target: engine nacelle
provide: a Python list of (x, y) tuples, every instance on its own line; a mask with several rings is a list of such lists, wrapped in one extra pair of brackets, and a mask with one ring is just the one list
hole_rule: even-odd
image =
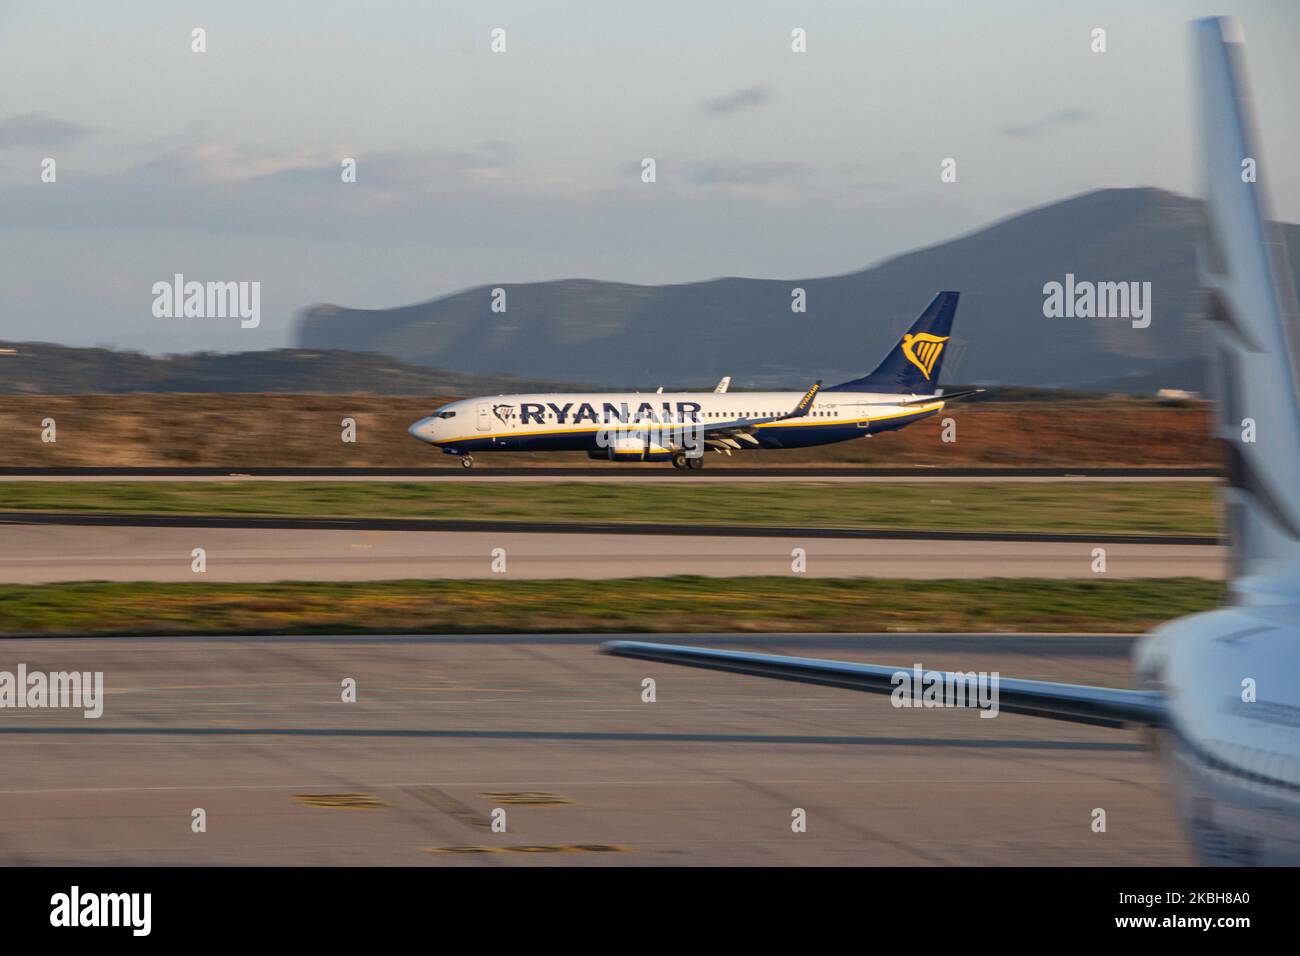
[(642, 427), (603, 429), (596, 434), (597, 448), (589, 451), (587, 456), (594, 460), (641, 462), (669, 461), (683, 449), (682, 428)]
[(675, 453), (672, 449), (647, 440), (643, 436), (639, 440), (629, 436), (628, 438), (612, 438), (606, 445), (588, 451), (588, 457), (594, 460), (604, 460), (630, 462), (670, 461)]
[(595, 449), (587, 451), (588, 459), (603, 461), (607, 460), (625, 462), (649, 462), (670, 461), (673, 457), (674, 453), (667, 451), (656, 451), (644, 452), (639, 455), (633, 452), (623, 453), (616, 453), (611, 449)]

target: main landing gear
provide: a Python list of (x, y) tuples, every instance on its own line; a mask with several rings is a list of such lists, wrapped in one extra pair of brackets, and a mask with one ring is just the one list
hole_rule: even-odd
[(468, 470), (473, 468), (474, 460), (472, 456), (467, 455), (461, 458), (461, 464), (462, 468)]
[(697, 470), (703, 467), (704, 461), (702, 456), (696, 457), (689, 456), (684, 453), (678, 453), (673, 456), (672, 460), (673, 468), (678, 469)]

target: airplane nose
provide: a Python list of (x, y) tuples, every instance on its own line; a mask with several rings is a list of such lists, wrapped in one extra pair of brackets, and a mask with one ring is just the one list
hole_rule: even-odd
[(409, 426), (408, 431), (413, 437), (425, 442), (432, 442), (435, 435), (433, 435), (435, 419), (429, 417), (425, 417), (415, 422)]

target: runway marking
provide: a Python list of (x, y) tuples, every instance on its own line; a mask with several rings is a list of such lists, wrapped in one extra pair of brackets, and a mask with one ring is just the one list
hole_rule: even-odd
[(497, 482), (501, 481), (672, 482), (714, 482), (744, 480), (878, 481), (991, 480), (1029, 481), (1186, 480), (1212, 481), (1221, 478), (1221, 468), (1211, 465), (1141, 466), (1124, 467), (1106, 466), (939, 466), (927, 464), (896, 466), (868, 466), (827, 462), (820, 465), (764, 465), (729, 467), (725, 465), (686, 477), (666, 467), (621, 465), (604, 467), (540, 466), (499, 466), (471, 473), (455, 467), (392, 468), (372, 467), (332, 468), (253, 467), (237, 471), (220, 467), (114, 466), (0, 467), (0, 481), (96, 482), (101, 481), (172, 481), (242, 483), (266, 481)]
[(74, 724), (0, 727), (0, 735), (18, 737), (68, 736), (73, 737), (170, 737), (227, 738), (285, 737), (353, 739), (380, 738), (405, 739), (576, 742), (619, 743), (772, 744), (807, 746), (832, 746), (930, 748), (954, 748), (1059, 751), (1142, 752), (1145, 748), (1139, 743), (1058, 739), (974, 738), (898, 736), (851, 736), (831, 734), (751, 734), (731, 732), (616, 731), (432, 730), (370, 728), (316, 728), (212, 726), (201, 727), (119, 726), (82, 727)]
[(370, 794), (358, 793), (345, 793), (341, 794), (295, 794), (294, 798), (309, 807), (337, 809), (373, 809), (387, 806), (382, 801)]
[(472, 828), (485, 830), (490, 829), (491, 820), (472, 807), (433, 787), (403, 787), (405, 792), (433, 808), (447, 814), (464, 825)]
[(616, 844), (555, 844), (551, 845), (527, 845), (505, 846), (473, 845), (422, 848), (424, 852), (432, 854), (522, 853), (530, 854), (537, 853), (598, 853), (613, 852), (617, 853), (630, 852), (632, 847)]
[(245, 682), (225, 684), (177, 685), (168, 685), (129, 687), (112, 689), (108, 692), (117, 694), (138, 693), (148, 693), (172, 690), (202, 690), (235, 689), (247, 690), (251, 687), (262, 688), (287, 687), (334, 686), (333, 682), (327, 681), (309, 681), (253, 683)]
[[(843, 777), (831, 773), (821, 778), (756, 778), (757, 782), (773, 785), (797, 785), (818, 786), (829, 783), (851, 786), (894, 786), (915, 784), (953, 786), (985, 786), (989, 784), (1048, 786), (1078, 783), (1080, 775), (1092, 780), (1081, 772), (1070, 776), (1039, 778), (1018, 778), (995, 775), (988, 778), (972, 778), (968, 775), (949, 778), (932, 776), (908, 777), (892, 776), (888, 779)], [(191, 784), (127, 787), (67, 787), (12, 789), (0, 789), (0, 796), (67, 795), (198, 792), (249, 792), (299, 790), (316, 784)], [(595, 779), (589, 780), (539, 781), (554, 785), (585, 787), (675, 788), (682, 786), (726, 787), (735, 786), (733, 782), (713, 778), (675, 778), (661, 781)], [(390, 782), (373, 784), (378, 790), (401, 789), (424, 786), (475, 787), (484, 785), (481, 781), (440, 781), (433, 783)], [(1114, 782), (1147, 788), (1146, 782), (1116, 778)]]
[(490, 798), (503, 805), (538, 806), (548, 806), (571, 805), (574, 801), (561, 795), (542, 791), (512, 791), (510, 792), (482, 792), (483, 796)]
[[(987, 530), (965, 529), (922, 529), (891, 527), (846, 527), (681, 523), (612, 520), (579, 522), (543, 519), (328, 516), (151, 513), (108, 511), (69, 511), (0, 510), (0, 524), (26, 527), (60, 526), (144, 529), (213, 529), (243, 531), (274, 530), (459, 534), (522, 534), (672, 538), (682, 536), (692, 537), (780, 539), (800, 538), (868, 541), (1034, 543), (1217, 547), (1225, 542), (1218, 534)], [(280, 561), (279, 551), (266, 548), (233, 549), (240, 555), (264, 553), (266, 563)], [(140, 557), (94, 557), (98, 561), (139, 561)], [(295, 545), (291, 550), (299, 552), (311, 551), (311, 546)], [(156, 562), (168, 559), (161, 552), (151, 557)], [(383, 560), (402, 561), (402, 555), (391, 555)], [(346, 559), (325, 557), (317, 561), (337, 561)], [(464, 560), (450, 555), (442, 561)], [(425, 555), (424, 560), (436, 560), (436, 556)]]

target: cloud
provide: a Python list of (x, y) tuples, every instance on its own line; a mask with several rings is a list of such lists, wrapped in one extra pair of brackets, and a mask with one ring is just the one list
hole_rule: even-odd
[(1006, 124), (998, 128), (1002, 133), (1013, 138), (1031, 138), (1036, 137), (1057, 127), (1090, 122), (1094, 119), (1093, 114), (1086, 110), (1075, 108), (1066, 108), (1055, 112), (1039, 120), (1016, 124)]
[[(0, 183), (1, 232), (34, 228), (71, 230), (118, 229), (311, 238), (329, 235), (379, 241), (428, 235), (432, 224), (455, 218), (451, 210), (462, 210), (466, 219), (487, 221), (507, 230), (509, 216), (528, 204), (560, 204), (591, 191), (581, 186), (509, 175), (518, 153), (511, 143), (493, 139), (459, 150), (368, 151), (348, 145), (297, 147), (281, 150), (199, 138), (186, 142), (165, 142), (142, 161), (61, 183), (57, 192), (29, 183)], [(342, 182), (340, 161), (346, 156), (357, 159), (357, 182)], [(129, 155), (136, 149), (128, 144), (117, 152)], [(483, 210), (500, 211), (500, 216), (486, 215)]]
[(729, 159), (725, 160), (693, 161), (684, 164), (687, 181), (697, 185), (764, 186), (804, 178), (812, 171), (807, 165), (796, 162)]
[(0, 120), (0, 149), (25, 148), (59, 148), (69, 145), (88, 133), (89, 129), (74, 123), (56, 119), (45, 113), (27, 113)]
[(718, 116), (727, 115), (763, 105), (769, 102), (772, 98), (770, 88), (757, 86), (745, 88), (719, 97), (706, 100), (703, 105), (704, 111), (710, 114)]
[(345, 157), (357, 160), (359, 177), (366, 185), (373, 200), (377, 191), (395, 190), (409, 195), (413, 191), (462, 190), (468, 186), (500, 179), (516, 157), (513, 145), (494, 139), (463, 150), (434, 150), (370, 151), (352, 146), (300, 147), (278, 150), (195, 137), (190, 141), (161, 143), (148, 158), (101, 177), (101, 183), (146, 183), (151, 190), (178, 183), (205, 186), (239, 185), (280, 190), (326, 186), (340, 182), (340, 163)]

